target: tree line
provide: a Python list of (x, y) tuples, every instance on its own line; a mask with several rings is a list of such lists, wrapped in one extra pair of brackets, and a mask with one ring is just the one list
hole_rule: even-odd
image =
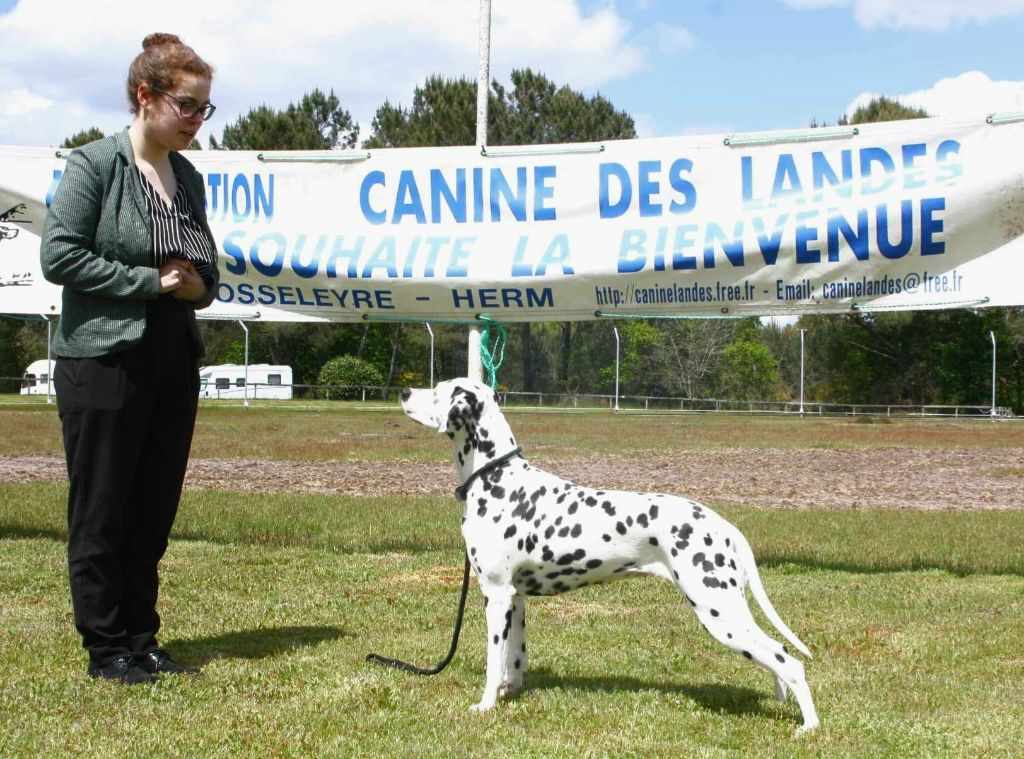
[[(987, 404), (990, 398), (992, 334), (996, 337), (998, 364), (997, 404), (1024, 414), (1024, 308), (801, 316), (794, 324), (781, 327), (752, 318), (733, 320), (627, 320), (510, 325), (499, 381), (504, 388), (529, 392), (610, 393), (615, 389), (615, 328), (619, 329), (621, 394), (756, 400), (791, 400), (798, 397), (800, 385), (800, 337), (804, 335), (804, 396), (807, 401), (865, 404)], [(246, 150), (330, 149), (473, 145), (476, 140), (476, 80), (433, 76), (414, 89), (410, 105), (384, 103), (376, 110), (369, 136), (360, 143), (360, 128), (334, 92), (314, 89), (282, 110), (260, 104), (209, 139), (209, 149)], [(292, 365), (296, 384), (336, 383), (338, 366), (362, 366), (362, 377), (378, 377), (385, 386), (425, 385), (430, 368), (430, 334), (419, 324), (257, 324), (250, 325), (250, 361)], [(581, 142), (636, 138), (634, 119), (600, 95), (588, 96), (529, 69), (513, 70), (509, 87), (494, 80), (489, 93), (488, 142), (493, 145)], [(45, 332), (30, 324), (5, 321), (0, 322), (0, 376), (17, 376), (28, 361), (45, 355)], [(433, 326), (435, 378), (463, 375), (467, 363), (465, 327)], [(230, 322), (202, 322), (208, 348), (206, 363), (242, 363), (242, 330)], [(835, 123), (848, 124), (925, 117), (927, 113), (881, 96)], [(63, 147), (74, 147), (104, 135), (95, 127), (68, 137)]]

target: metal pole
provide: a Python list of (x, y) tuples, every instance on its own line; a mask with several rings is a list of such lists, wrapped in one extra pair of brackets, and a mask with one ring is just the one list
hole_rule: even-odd
[(429, 361), (430, 381), (429, 387), (434, 388), (434, 334), (431, 325), (428, 323), (424, 323), (430, 337), (430, 357)]
[(619, 409), (620, 370), (620, 337), (617, 327), (613, 327), (616, 344), (616, 360), (615, 383), (615, 397), (614, 408), (617, 412)]
[[(484, 149), (487, 143), (488, 105), (490, 76), (489, 67), (491, 20), (491, 0), (480, 0), (479, 25), (479, 59), (477, 89), (477, 113), (476, 136), (477, 148)], [(483, 380), (483, 369), (480, 351), (481, 334), (477, 328), (470, 328), (468, 338), (468, 348), (467, 375), (472, 379)]]
[(244, 397), (243, 408), (249, 408), (248, 393), (248, 389), (249, 385), (248, 380), (249, 352), (249, 331), (244, 322), (241, 320), (237, 321), (244, 331)]
[(805, 329), (800, 329), (800, 401), (799, 412), (802, 416), (805, 410), (804, 405), (804, 358), (805, 336)]
[(994, 331), (990, 331), (990, 337), (992, 345), (991, 398), (991, 407), (990, 416), (994, 418), (997, 416), (996, 401), (996, 378), (997, 356), (996, 337), (995, 339)]
[(52, 330), (52, 324), (47, 314), (41, 314), (47, 325), (47, 402), (48, 406), (53, 403), (52, 395), (53, 381), (53, 363), (51, 350)]

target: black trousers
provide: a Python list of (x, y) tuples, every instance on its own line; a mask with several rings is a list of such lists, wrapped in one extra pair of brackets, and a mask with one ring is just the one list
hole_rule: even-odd
[(96, 358), (57, 359), (54, 375), (69, 478), (68, 517), (68, 566), (75, 623), (93, 663), (104, 665), (119, 655), (145, 652), (154, 648), (161, 620), (156, 610), (158, 591), (158, 563), (164, 554), (178, 506), (195, 422), (199, 382), (194, 348), (186, 332), (184, 306), (166, 295), (149, 305), (146, 333), (142, 341), (129, 349)]

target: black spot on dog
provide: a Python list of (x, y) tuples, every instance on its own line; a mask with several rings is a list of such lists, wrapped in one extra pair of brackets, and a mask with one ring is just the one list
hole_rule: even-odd
[[(610, 516), (616, 516), (616, 511), (610, 501), (604, 501), (601, 505), (602, 509)], [(590, 498), (588, 501), (588, 505), (594, 505), (589, 503)]]
[(780, 654), (775, 654), (775, 657), (777, 661), (781, 663), (785, 663), (785, 658)]
[(720, 616), (720, 613), (715, 609), (710, 609), (710, 612), (711, 616), (716, 617)]
[(578, 502), (574, 501), (568, 508), (568, 514), (571, 515), (575, 514), (577, 511), (579, 506)]
[(751, 653), (747, 651), (743, 651), (742, 653), (744, 657), (750, 660), (754, 659), (753, 658)]
[(555, 531), (555, 527), (552, 525), (547, 528), (544, 534), (546, 539), (550, 539), (554, 535)]
[(626, 535), (627, 529), (624, 523), (620, 521), (616, 525), (616, 531), (621, 535)]
[(714, 562), (717, 567), (724, 567), (725, 563), (725, 559), (724, 554), (716, 553), (714, 557)]
[(704, 544), (707, 546), (711, 546), (713, 543), (712, 537), (710, 535), (706, 535), (704, 539)]
[(588, 569), (595, 569), (603, 564), (603, 560), (594, 558), (596, 559), (591, 559), (587, 561), (586, 565)]
[(604, 542), (609, 542), (612, 540), (611, 536), (607, 534), (602, 534), (602, 538)]
[(558, 535), (563, 538), (568, 536), (570, 530), (570, 526), (566, 526), (559, 530)]
[(649, 540), (650, 545), (657, 547), (659, 544), (658, 539), (655, 537), (650, 537)]
[(659, 509), (657, 505), (652, 504), (648, 512), (651, 520), (657, 519), (659, 513)]
[(507, 539), (515, 535), (517, 531), (517, 527), (513, 524), (507, 528), (504, 534), (504, 538)]
[(505, 488), (498, 486), (494, 486), (491, 491), (493, 496), (497, 499), (502, 500), (505, 496)]
[(636, 520), (637, 524), (644, 528), (647, 528), (649, 524), (648, 519), (646, 514), (639, 514)]

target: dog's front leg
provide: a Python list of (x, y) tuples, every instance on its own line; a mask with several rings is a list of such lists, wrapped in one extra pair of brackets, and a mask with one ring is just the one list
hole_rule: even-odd
[(516, 595), (514, 588), (510, 586), (485, 586), (481, 587), (485, 596), (485, 611), (487, 631), (487, 653), (486, 676), (484, 691), (480, 702), (471, 708), (476, 711), (485, 711), (494, 707), (498, 699), (509, 694), (513, 685), (512, 673), (506, 671), (513, 620), (513, 608)]

